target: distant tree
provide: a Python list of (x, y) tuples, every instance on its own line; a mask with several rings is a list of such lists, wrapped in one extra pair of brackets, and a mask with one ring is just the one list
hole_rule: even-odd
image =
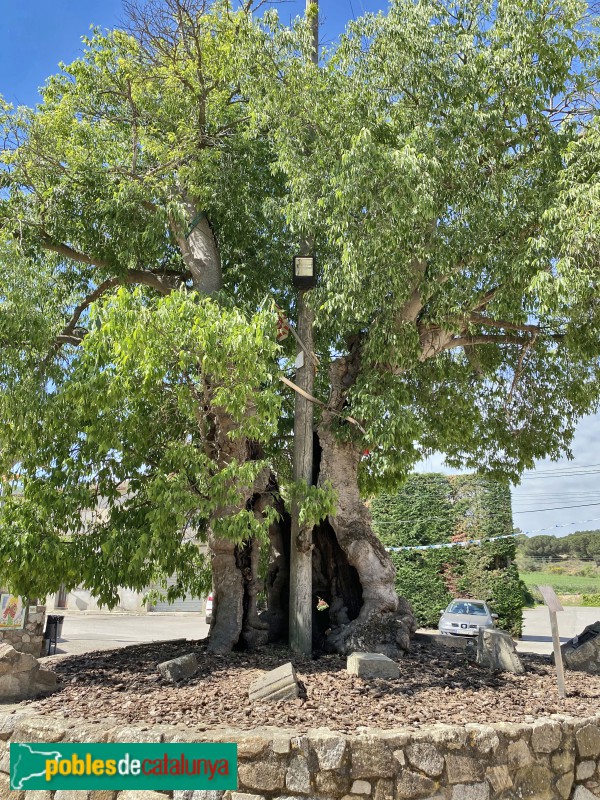
[(525, 554), (534, 557), (548, 559), (559, 556), (567, 550), (562, 540), (550, 535), (540, 535), (528, 539), (524, 545), (524, 550)]
[(569, 554), (582, 559), (592, 559), (600, 563), (600, 531), (579, 531), (564, 537), (563, 541)]

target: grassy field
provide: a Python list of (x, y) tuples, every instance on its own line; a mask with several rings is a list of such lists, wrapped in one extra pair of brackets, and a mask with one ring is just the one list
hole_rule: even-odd
[(595, 593), (600, 592), (600, 576), (594, 576), (587, 577), (565, 574), (555, 574), (547, 572), (536, 571), (534, 572), (521, 572), (520, 575), (525, 584), (530, 588), (534, 588), (538, 585), (548, 585), (552, 586), (557, 594), (572, 594)]

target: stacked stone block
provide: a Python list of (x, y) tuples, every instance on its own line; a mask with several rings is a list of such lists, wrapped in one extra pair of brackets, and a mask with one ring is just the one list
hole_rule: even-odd
[(600, 797), (600, 715), (583, 719), (557, 715), (526, 724), (470, 724), (463, 726), (437, 725), (416, 732), (366, 729), (352, 737), (317, 728), (305, 734), (272, 728), (241, 731), (226, 729), (199, 732), (167, 725), (125, 728), (116, 721), (96, 724), (17, 714), (0, 716), (0, 797), (12, 800), (70, 800), (71, 795), (60, 791), (26, 795), (8, 790), (8, 746), (10, 741), (137, 741), (236, 741), (238, 745), (238, 790), (230, 792), (175, 791), (171, 792), (81, 792), (76, 796), (82, 800), (285, 800), (506, 800), (510, 798), (532, 798), (536, 800), (588, 800)]
[(45, 614), (45, 606), (29, 606), (27, 612), (25, 624), (23, 629), (0, 629), (0, 643), (7, 643), (11, 645), (19, 652), (30, 654), (38, 658), (42, 655)]

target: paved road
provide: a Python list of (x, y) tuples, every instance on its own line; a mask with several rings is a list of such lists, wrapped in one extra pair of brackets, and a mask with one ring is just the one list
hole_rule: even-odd
[(78, 654), (98, 650), (112, 649), (145, 642), (162, 641), (181, 638), (198, 639), (204, 638), (208, 633), (208, 626), (205, 621), (203, 613), (154, 613), (148, 614), (83, 612), (55, 611), (64, 616), (62, 635), (57, 644), (56, 654)]
[[(57, 646), (57, 654), (77, 654), (102, 649), (111, 649), (139, 643), (181, 638), (196, 639), (204, 638), (208, 633), (208, 627), (201, 613), (156, 613), (148, 614), (67, 612), (64, 619), (62, 637)], [(533, 609), (525, 609), (523, 636), (517, 643), (517, 651), (547, 654), (552, 653), (552, 644), (548, 610), (544, 606)], [(567, 607), (557, 615), (561, 641), (566, 641), (600, 618), (600, 608)]]
[[(548, 610), (544, 605), (533, 609), (525, 609), (523, 615), (524, 622), (522, 639), (517, 642), (517, 650), (523, 652), (531, 652), (547, 654), (552, 653), (552, 643), (549, 614)], [(600, 607), (564, 607), (564, 611), (556, 613), (561, 642), (565, 642), (583, 630), (588, 625), (600, 619)]]

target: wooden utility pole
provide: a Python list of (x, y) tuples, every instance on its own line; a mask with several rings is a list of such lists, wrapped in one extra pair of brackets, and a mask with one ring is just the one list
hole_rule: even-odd
[[(296, 501), (292, 503), (291, 516), (289, 643), (293, 651), (304, 654), (311, 654), (312, 647), (312, 526), (301, 527), (299, 521), (299, 507)], [(297, 392), (295, 398), (293, 471), (293, 481), (303, 481), (308, 485), (312, 484), (313, 468), (313, 403)], [(297, 356), (296, 385), (312, 396), (314, 385), (314, 361), (306, 355), (314, 353), (313, 330), (313, 314), (306, 302), (307, 289), (298, 292), (298, 335), (305, 348), (298, 345)], [(318, 66), (318, 2), (307, 0), (306, 13), (311, 22), (312, 36), (311, 62)], [(308, 235), (303, 237), (300, 249), (300, 256), (314, 256), (314, 238)]]

